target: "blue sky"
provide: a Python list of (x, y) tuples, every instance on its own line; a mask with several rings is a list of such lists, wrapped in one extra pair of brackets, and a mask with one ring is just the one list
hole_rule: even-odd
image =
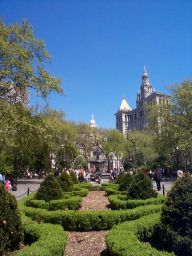
[[(192, 0), (186, 0), (26, 0), (0, 0), (0, 14), (7, 24), (14, 22), (19, 22), (23, 19), (27, 19), (32, 25), (36, 37), (45, 41), (48, 51), (52, 57), (52, 61), (48, 68), (50, 73), (63, 79), (64, 96), (52, 95), (48, 97), (47, 101), (52, 107), (65, 112), (67, 120), (78, 122), (89, 122), (92, 114), (94, 114), (98, 126), (106, 128), (115, 128), (115, 114), (120, 104), (122, 97), (125, 96), (130, 106), (135, 108), (136, 94), (140, 86), (143, 66), (146, 65), (150, 76), (150, 80), (154, 88), (158, 91), (167, 93), (166, 87), (192, 77)], [(32, 96), (31, 105), (38, 101)], [(40, 104), (46, 103), (39, 99)]]

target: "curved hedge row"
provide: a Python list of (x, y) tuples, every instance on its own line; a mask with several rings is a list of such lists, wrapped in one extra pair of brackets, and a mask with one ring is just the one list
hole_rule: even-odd
[(20, 209), (21, 214), (23, 229), (26, 236), (30, 237), (32, 244), (29, 246), (27, 246), (21, 250), (15, 251), (10, 255), (19, 256), (29, 256), (27, 255), (36, 256), (51, 256), (58, 255), (63, 256), (65, 247), (67, 242), (67, 235), (62, 226), (58, 225), (54, 225), (49, 223), (44, 224), (39, 224), (28, 217), (24, 214), (24, 210), (26, 207), (24, 203), (30, 199), (34, 198), (34, 193), (33, 193), (28, 196), (18, 201), (19, 211)]
[(159, 223), (160, 219), (160, 214), (151, 214), (153, 215), (143, 217), (139, 219), (132, 221), (123, 223), (116, 226), (111, 230), (107, 236), (106, 240), (108, 248), (111, 254), (117, 256), (155, 256), (173, 256), (176, 254), (163, 251), (160, 251), (154, 248), (149, 245), (140, 241), (141, 238), (143, 240), (152, 236), (155, 226)]
[(76, 196), (85, 197), (88, 193), (89, 190), (85, 188), (77, 188), (71, 192), (64, 192), (63, 194), (64, 198), (70, 196)]
[(85, 188), (89, 190), (92, 190), (92, 184), (91, 183), (83, 182), (82, 183), (74, 184), (74, 190), (81, 188), (79, 189), (84, 188)]
[[(131, 209), (139, 206), (143, 206), (152, 204), (155, 205), (162, 204), (166, 199), (165, 197), (160, 195), (156, 198), (152, 198), (143, 200), (139, 199), (135, 200), (131, 200), (129, 199), (125, 200), (126, 196), (120, 196), (120, 197), (117, 195), (112, 195), (108, 197), (110, 203), (110, 207), (112, 210), (127, 209)], [(124, 199), (121, 199), (122, 198)]]
[(101, 186), (102, 190), (104, 190), (106, 192), (107, 196), (120, 194), (122, 192), (118, 191), (118, 189), (119, 185), (114, 183), (109, 183), (111, 184), (106, 183), (108, 184), (102, 184)]
[(82, 200), (82, 197), (76, 197), (75, 196), (68, 199), (65, 199), (53, 200), (49, 202), (47, 202), (43, 200), (39, 200), (31, 199), (26, 201), (26, 206), (37, 208), (46, 209), (50, 211), (57, 210), (62, 210), (60, 209), (68, 210), (66, 209), (73, 210), (77, 210), (80, 208)]
[(143, 207), (138, 207), (134, 209), (129, 210), (109, 211), (111, 210), (101, 211), (70, 211), (72, 210), (64, 211), (59, 210), (57, 211), (48, 211), (44, 209), (40, 209), (27, 207), (26, 206), (24, 210), (26, 215), (39, 222), (47, 222), (55, 224), (59, 224), (63, 226), (65, 230), (85, 231), (96, 230), (106, 230), (111, 229), (114, 225), (124, 221), (136, 219), (142, 216), (154, 213), (155, 212), (159, 212), (161, 209), (161, 205), (150, 205)]
[(63, 255), (67, 240), (67, 236), (63, 229), (60, 225), (46, 224), (40, 224), (34, 223), (26, 225), (25, 224), (24, 229), (25, 235), (29, 235), (31, 237), (32, 241), (37, 241), (28, 246), (21, 250), (17, 251), (16, 251), (12, 254), (15, 256), (26, 256), (30, 255), (39, 256)]

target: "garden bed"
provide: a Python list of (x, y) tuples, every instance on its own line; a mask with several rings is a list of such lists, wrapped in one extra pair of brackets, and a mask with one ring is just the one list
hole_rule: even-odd
[(142, 217), (142, 218), (132, 221), (123, 223), (116, 226), (111, 230), (107, 236), (106, 240), (109, 251), (112, 255), (119, 256), (154, 256), (152, 255), (159, 256), (173, 256), (176, 254), (163, 251), (160, 251), (155, 248), (151, 247), (150, 243), (142, 242), (152, 238), (155, 227), (159, 224), (160, 220), (160, 214), (150, 214), (152, 215)]

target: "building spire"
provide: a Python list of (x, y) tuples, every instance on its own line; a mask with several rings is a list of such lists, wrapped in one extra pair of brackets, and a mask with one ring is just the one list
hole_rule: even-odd
[(149, 76), (147, 72), (146, 66), (144, 64), (144, 71), (142, 77), (142, 85), (145, 86), (150, 86)]
[(142, 75), (142, 79), (141, 90), (141, 96), (142, 98), (146, 98), (148, 96), (152, 93), (152, 87), (150, 83), (149, 77), (146, 66), (144, 64), (144, 71)]
[(142, 73), (147, 74), (147, 69), (145, 65), (144, 66), (144, 72)]

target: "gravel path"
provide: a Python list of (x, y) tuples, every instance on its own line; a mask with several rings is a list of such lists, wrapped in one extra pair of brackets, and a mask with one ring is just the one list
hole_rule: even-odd
[(82, 205), (80, 210), (106, 210), (109, 208), (107, 208), (109, 204), (108, 198), (105, 195), (105, 191), (89, 191), (88, 195), (87, 196), (83, 198)]
[(64, 256), (96, 256), (105, 255), (107, 256), (106, 252), (106, 248), (105, 237), (107, 233), (107, 231), (93, 231), (89, 232), (67, 232), (68, 238), (67, 246), (66, 247)]
[[(91, 231), (89, 232), (67, 232), (68, 238), (68, 240), (64, 255), (65, 256), (98, 256), (102, 255), (103, 256), (107, 256), (107, 247), (105, 241), (105, 237), (107, 233), (107, 231)], [(103, 191), (90, 191), (87, 196), (83, 199), (82, 206), (80, 210), (107, 210), (108, 208), (109, 202)]]

